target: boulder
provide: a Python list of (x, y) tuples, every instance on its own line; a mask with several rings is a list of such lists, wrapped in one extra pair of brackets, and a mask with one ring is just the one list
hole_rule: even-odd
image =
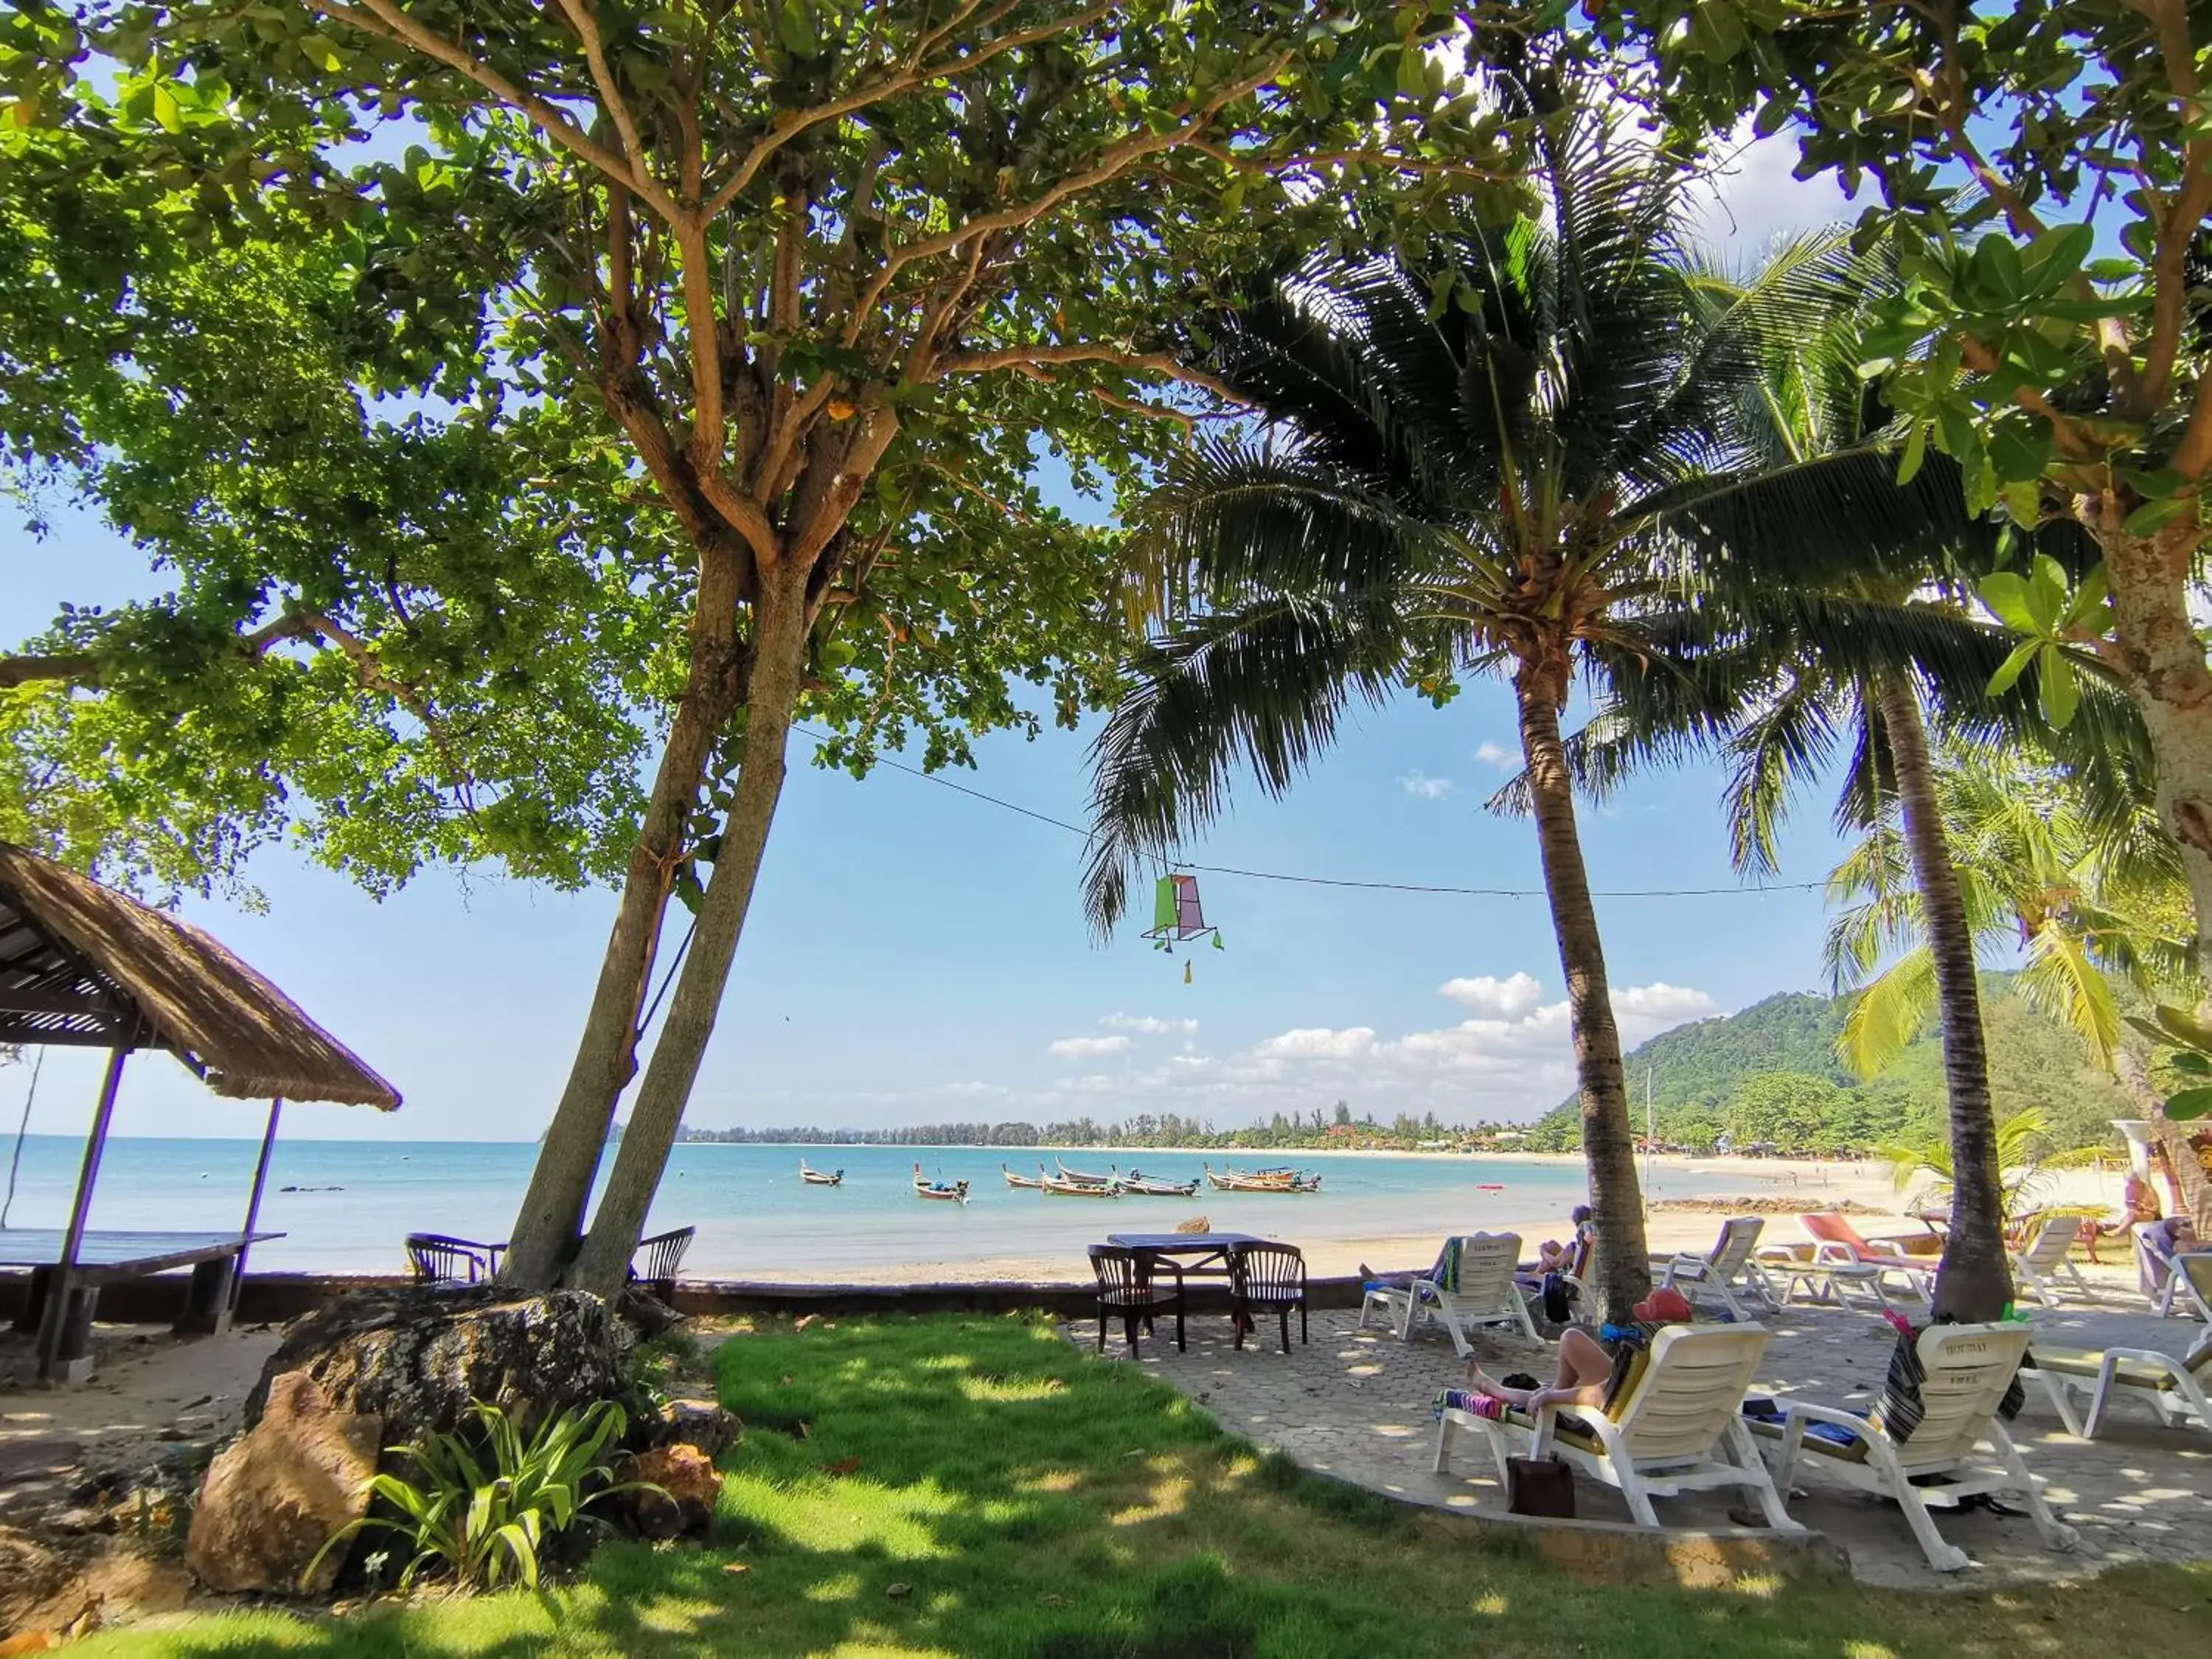
[(29, 1534), (0, 1525), (0, 1636), (10, 1636), (38, 1627), (45, 1622), (48, 1604), (58, 1599), (78, 1578), (78, 1569), (72, 1561)]
[(617, 1468), (617, 1480), (660, 1489), (623, 1492), (613, 1500), (620, 1514), (641, 1536), (667, 1540), (705, 1528), (713, 1516), (721, 1487), (720, 1476), (711, 1457), (697, 1445), (674, 1444), (653, 1447), (624, 1458)]
[(718, 1457), (740, 1437), (743, 1425), (736, 1416), (711, 1400), (701, 1398), (670, 1399), (634, 1430), (631, 1442), (642, 1448), (682, 1444), (697, 1448), (710, 1459)]
[[(366, 1514), (383, 1442), (381, 1417), (336, 1406), (306, 1370), (280, 1374), (268, 1385), (261, 1417), (246, 1433), (216, 1456), (201, 1488), (187, 1540), (186, 1563), (203, 1583), (224, 1591), (326, 1589), (333, 1583), (346, 1552), (342, 1547), (314, 1559), (333, 1536)], [(302, 1581), (312, 1562), (316, 1564), (313, 1579)]]
[(308, 1314), (289, 1325), (246, 1408), (246, 1422), (255, 1423), (274, 1377), (305, 1371), (336, 1407), (381, 1418), (386, 1444), (410, 1444), (433, 1431), (452, 1431), (469, 1423), (471, 1401), (497, 1404), (526, 1431), (566, 1409), (620, 1395), (633, 1336), (603, 1298), (582, 1291), (518, 1292), (494, 1285), (460, 1290), (396, 1289), (358, 1292)]

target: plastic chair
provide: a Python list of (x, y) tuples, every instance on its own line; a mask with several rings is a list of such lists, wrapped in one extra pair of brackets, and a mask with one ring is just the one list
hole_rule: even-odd
[(1279, 1319), (1282, 1352), (1289, 1353), (1289, 1316), (1294, 1307), (1299, 1315), (1301, 1345), (1308, 1341), (1307, 1275), (1302, 1252), (1297, 1247), (1265, 1242), (1237, 1247), (1229, 1253), (1228, 1264), (1236, 1348), (1242, 1349), (1246, 1331), (1255, 1326), (1255, 1315), (1272, 1311)]
[(496, 1273), (499, 1255), (507, 1246), (425, 1232), (408, 1234), (404, 1245), (416, 1284), (446, 1285), (475, 1285)]
[[(1176, 1315), (1177, 1350), (1185, 1350), (1185, 1290), (1182, 1264), (1148, 1251), (1109, 1245), (1089, 1246), (1089, 1255), (1097, 1281), (1098, 1331), (1097, 1351), (1103, 1353), (1109, 1313), (1121, 1316), (1132, 1359), (1139, 1357), (1139, 1326), (1152, 1332), (1155, 1313), (1171, 1310)], [(1153, 1274), (1163, 1269), (1174, 1278), (1172, 1290), (1156, 1284)]]

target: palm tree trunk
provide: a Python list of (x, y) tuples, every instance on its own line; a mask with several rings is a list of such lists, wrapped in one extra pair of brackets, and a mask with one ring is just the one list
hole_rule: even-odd
[(1920, 895), (1941, 1012), (1954, 1176), (1952, 1219), (1936, 1280), (1935, 1311), (1969, 1322), (1996, 1320), (2013, 1298), (2005, 1240), (2005, 1205), (1981, 1015), (1973, 938), (1967, 924), (1959, 878), (1946, 840), (1917, 690), (1905, 676), (1893, 674), (1879, 683), (1877, 696), (1894, 765), (1906, 839)]
[(623, 1283), (714, 1029), (786, 776), (787, 738), (801, 690), (810, 623), (804, 569), (766, 582), (756, 608), (754, 655), (747, 690), (744, 745), (737, 787), (701, 904), (692, 942), (584, 1246), (567, 1281), (573, 1287), (612, 1296)]
[(1596, 1259), (1592, 1270), (1604, 1315), (1624, 1317), (1631, 1305), (1650, 1294), (1651, 1284), (1643, 1206), (1619, 1036), (1612, 1008), (1602, 948), (1577, 823), (1571, 781), (1558, 721), (1565, 676), (1555, 667), (1523, 659), (1514, 678), (1522, 745), (1551, 912), (1566, 983), (1582, 1107), (1583, 1141), (1596, 1229)]

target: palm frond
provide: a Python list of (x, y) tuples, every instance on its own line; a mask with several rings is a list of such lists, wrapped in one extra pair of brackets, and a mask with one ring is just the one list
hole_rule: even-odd
[(2015, 992), (2031, 1006), (2068, 1026), (2081, 1038), (2099, 1066), (2109, 1066), (2122, 1035), (2120, 1015), (2108, 980), (2089, 957), (2082, 940), (2055, 925), (2039, 929), (2028, 942), (2026, 963), (2015, 982)]
[(1848, 1011), (1836, 1045), (1838, 1058), (1848, 1069), (1862, 1079), (1875, 1077), (1888, 1067), (1937, 1016), (1938, 997), (1932, 953), (1924, 945), (1903, 956), (1857, 994)]

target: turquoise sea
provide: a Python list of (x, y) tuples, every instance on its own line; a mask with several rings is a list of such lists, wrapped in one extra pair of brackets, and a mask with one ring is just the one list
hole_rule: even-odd
[[(1585, 1187), (1579, 1164), (1440, 1157), (1237, 1156), (1242, 1165), (1291, 1161), (1324, 1173), (1322, 1191), (1309, 1197), (1201, 1192), (1194, 1198), (1071, 1199), (1007, 1188), (1000, 1164), (1034, 1176), (1037, 1152), (982, 1147), (814, 1146), (686, 1143), (677, 1146), (653, 1213), (653, 1229), (697, 1225), (686, 1274), (735, 1279), (882, 1272), (908, 1263), (933, 1267), (1045, 1259), (1081, 1276), (1084, 1246), (1112, 1231), (1164, 1231), (1201, 1212), (1217, 1226), (1312, 1244), (1520, 1226), (1528, 1237), (1558, 1236)], [(278, 1141), (260, 1224), (287, 1236), (253, 1252), (256, 1267), (320, 1272), (398, 1272), (403, 1235), (416, 1229), (501, 1241), (513, 1223), (537, 1149), (524, 1143)], [(95, 1193), (92, 1224), (110, 1229), (222, 1230), (241, 1223), (258, 1143), (251, 1140), (118, 1138), (110, 1143)], [(9, 1224), (64, 1225), (82, 1154), (82, 1142), (63, 1136), (27, 1137)], [(1103, 1172), (1114, 1164), (1181, 1181), (1200, 1176), (1200, 1156), (1086, 1148), (1063, 1154), (1071, 1168)], [(1743, 1176), (1705, 1176), (1659, 1170), (1653, 1197), (1741, 1189)], [(909, 1184), (916, 1160), (931, 1178), (971, 1182), (967, 1206), (918, 1200)], [(816, 1168), (846, 1170), (840, 1188), (803, 1186), (798, 1174), (802, 1156)], [(14, 1144), (0, 1139), (0, 1164)]]

